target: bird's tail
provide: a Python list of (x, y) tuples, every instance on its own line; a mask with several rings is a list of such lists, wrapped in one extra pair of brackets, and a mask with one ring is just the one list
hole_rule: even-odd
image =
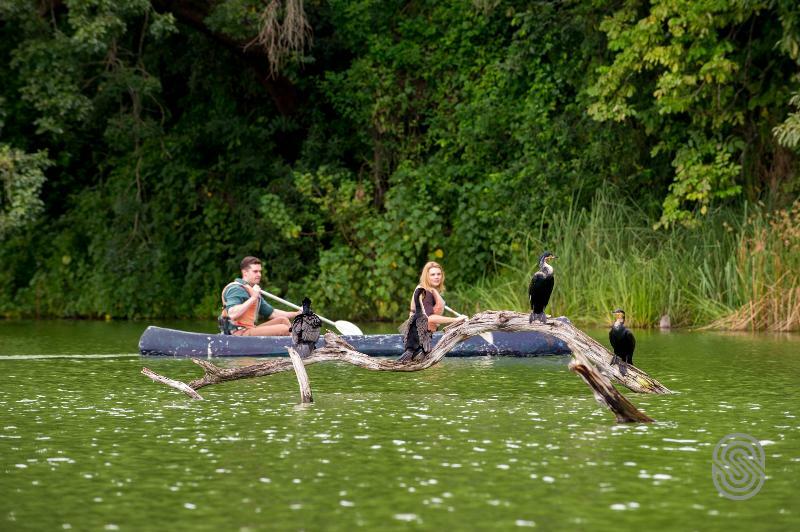
[(311, 355), (312, 349), (312, 344), (307, 343), (303, 342), (298, 342), (296, 346), (294, 347), (300, 358), (306, 358)]

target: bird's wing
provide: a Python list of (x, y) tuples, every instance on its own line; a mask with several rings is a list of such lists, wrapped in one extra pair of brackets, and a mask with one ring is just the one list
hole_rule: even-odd
[(410, 317), (402, 323), (398, 328), (400, 335), (404, 338), (407, 336), (408, 332), (411, 322), (412, 318)]
[(549, 301), (551, 295), (554, 287), (554, 278), (552, 275), (542, 279), (541, 286), (543, 292), (545, 307)]
[(317, 328), (317, 330), (304, 331), (302, 337), (302, 341), (308, 343), (316, 343), (320, 336), (320, 332)]
[(636, 342), (633, 333), (629, 330), (626, 331), (630, 339), (630, 353), (633, 354), (635, 348)]
[(540, 271), (537, 271), (532, 275), (528, 290), (530, 295), (534, 290), (535, 286), (538, 280), (540, 280), (544, 278), (544, 273)]
[(548, 277), (541, 272), (537, 272), (532, 279), (530, 288), (529, 289), (529, 294), (532, 310), (537, 311), (536, 307), (542, 306), (539, 312), (543, 312), (549, 301), (554, 285), (554, 278), (551, 276)]
[(528, 287), (529, 301), (531, 303), (531, 307), (533, 306), (533, 302), (534, 294), (537, 292), (540, 285), (545, 276), (543, 272), (537, 270), (532, 277)]
[(427, 355), (432, 349), (432, 331), (426, 327), (426, 332), (421, 338), (421, 346), (423, 350)]
[(426, 354), (431, 350), (431, 332), (428, 327), (428, 319), (424, 315), (418, 317), (415, 321), (415, 327), (416, 325), (420, 346)]
[(302, 329), (302, 336), (304, 341), (315, 341), (318, 339), (321, 327), (321, 321), (318, 315), (317, 315), (312, 312), (304, 316), (304, 323)]
[(302, 321), (295, 319), (290, 328), (290, 332), (292, 339), (293, 343), (295, 344), (299, 343), (301, 339), (302, 329)]
[(404, 346), (404, 350), (409, 350), (410, 349), (415, 352), (419, 345), (418, 329), (413, 317), (407, 321), (407, 325), (405, 328), (405, 332), (403, 336)]
[(301, 339), (306, 342), (315, 342), (320, 338), (321, 322), (316, 314), (312, 314), (307, 316), (301, 332)]

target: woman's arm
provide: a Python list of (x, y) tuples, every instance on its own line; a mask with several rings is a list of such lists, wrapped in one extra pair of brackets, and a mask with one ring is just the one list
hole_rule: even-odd
[(433, 314), (428, 317), (428, 322), (436, 325), (454, 323), (463, 320), (467, 319), (466, 316), (452, 317), (447, 317), (437, 314)]
[(435, 301), (433, 312), (428, 318), (429, 323), (436, 324), (434, 325), (448, 324), (460, 321), (466, 318), (462, 316), (458, 317), (446, 317), (442, 315), (444, 311), (445, 303), (438, 290), (434, 289), (432, 291), (434, 295)]

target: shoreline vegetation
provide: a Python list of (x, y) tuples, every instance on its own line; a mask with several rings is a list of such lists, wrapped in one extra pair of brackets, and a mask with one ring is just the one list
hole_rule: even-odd
[[(788, 208), (768, 212), (760, 205), (721, 209), (708, 215), (703, 224), (692, 228), (680, 226), (667, 230), (653, 228), (651, 219), (631, 202), (621, 202), (612, 188), (597, 193), (590, 208), (545, 214), (538, 232), (529, 234), (511, 263), (496, 262), (496, 274), (486, 276), (473, 285), (454, 290), (450, 295), (465, 312), (472, 313), (487, 310), (507, 310), (528, 311), (527, 284), (537, 265), (538, 256), (545, 247), (557, 250), (556, 273), (557, 284), (551, 300), (552, 311), (585, 326), (603, 326), (610, 323), (610, 310), (619, 306), (626, 310), (629, 325), (638, 328), (658, 327), (661, 315), (668, 314), (672, 328), (690, 328), (711, 330), (800, 331), (800, 199)], [(29, 315), (5, 312), (3, 318), (21, 318)], [(209, 318), (204, 312), (191, 318)], [(72, 319), (85, 319), (93, 316), (76, 316)]]
[(709, 215), (701, 225), (691, 228), (678, 226), (669, 230), (653, 229), (651, 220), (631, 203), (620, 203), (607, 191), (597, 194), (591, 209), (553, 213), (546, 229), (542, 227), (537, 234), (530, 234), (514, 262), (498, 264), (498, 274), (483, 278), (473, 287), (457, 292), (460, 301), (479, 301), (474, 310), (501, 309), (525, 310), (528, 306), (526, 287), (542, 249), (553, 249), (559, 258), (555, 262), (556, 288), (551, 299), (551, 310), (582, 324), (599, 325), (610, 323), (610, 310), (619, 307), (626, 309), (628, 325), (639, 328), (658, 327), (661, 316), (667, 313), (674, 328), (686, 327), (725, 330), (800, 331), (800, 199), (789, 208), (768, 212), (761, 205), (722, 209)]

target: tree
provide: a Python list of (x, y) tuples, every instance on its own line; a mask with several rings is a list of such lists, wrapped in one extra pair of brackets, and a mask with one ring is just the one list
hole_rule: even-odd
[[(772, 128), (784, 117), (791, 87), (796, 87), (798, 29), (794, 23), (800, 10), (795, 2), (715, 0), (655, 0), (647, 3), (635, 0), (627, 2), (600, 25), (608, 37), (608, 47), (614, 54), (612, 63), (598, 68), (599, 76), (589, 91), (594, 100), (588, 110), (595, 119), (642, 124), (653, 139), (652, 154), (667, 153), (673, 158), (674, 178), (664, 202), (660, 225), (666, 226), (676, 222), (693, 223), (696, 213), (705, 214), (714, 202), (740, 194), (744, 188), (750, 197), (757, 197), (765, 188), (793, 177), (792, 165), (770, 164), (784, 156), (771, 134)], [(782, 44), (779, 52), (774, 48), (777, 42)]]

